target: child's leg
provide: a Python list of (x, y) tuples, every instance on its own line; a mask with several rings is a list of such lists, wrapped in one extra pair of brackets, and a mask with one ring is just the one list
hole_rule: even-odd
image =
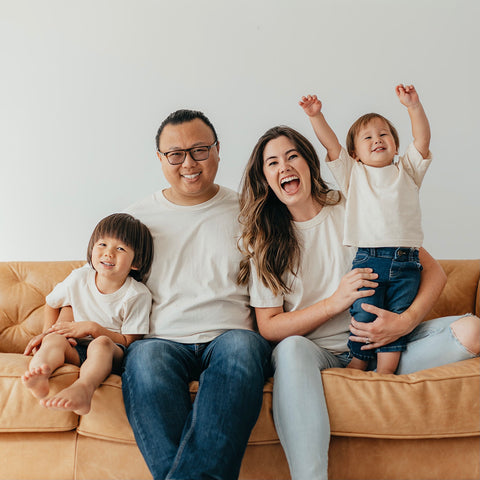
[[(373, 305), (384, 309), (386, 279), (388, 279), (390, 260), (377, 253), (377, 249), (369, 248), (359, 248), (352, 264), (352, 268), (370, 268), (379, 275), (375, 280), (378, 284), (373, 295), (356, 300), (350, 308), (350, 314), (356, 321), (366, 323), (372, 322), (376, 319), (376, 315), (367, 312), (361, 307), (364, 303)], [(361, 350), (365, 343), (356, 342), (349, 340), (347, 344), (353, 357), (347, 368), (366, 370), (370, 360), (374, 359), (376, 355), (375, 350)], [(364, 287), (359, 290), (369, 290), (369, 287)]]
[(398, 366), (399, 360), (400, 362), (401, 352), (399, 351), (394, 351), (388, 352), (378, 352), (377, 357), (377, 367), (376, 369), (377, 373), (394, 374)]
[(360, 358), (353, 357), (349, 364), (348, 364), (346, 368), (352, 368), (362, 370), (366, 370), (368, 366), (368, 362), (364, 360), (358, 359)]
[(62, 365), (67, 361), (70, 363), (79, 364), (78, 354), (63, 335), (52, 333), (44, 337), (40, 348), (30, 361), (29, 368), (22, 377), (22, 381), (35, 397), (40, 399), (46, 397), (49, 391), (49, 377), (54, 370)]
[(96, 389), (107, 376), (111, 373), (113, 362), (119, 362), (123, 357), (123, 351), (109, 338), (104, 335), (93, 340), (88, 347), (87, 354), (87, 358), (80, 368), (80, 376), (71, 386), (61, 391), (56, 395), (48, 399), (41, 402), (47, 408), (57, 409), (73, 411), (81, 416), (89, 412), (93, 395)]
[[(406, 310), (414, 300), (418, 291), (420, 280), (421, 265), (418, 261), (418, 251), (407, 248), (398, 248), (392, 261), (390, 272), (388, 287), (386, 291), (386, 309), (399, 314)], [(389, 344), (379, 348), (377, 351), (377, 372), (382, 373), (395, 373), (399, 363), (402, 351), (406, 349), (407, 336), (404, 336)]]

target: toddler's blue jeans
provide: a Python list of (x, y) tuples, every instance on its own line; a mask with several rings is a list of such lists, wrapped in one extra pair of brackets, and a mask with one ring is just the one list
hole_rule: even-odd
[[(395, 313), (401, 313), (407, 309), (413, 301), (419, 288), (421, 267), (418, 254), (418, 249), (414, 248), (394, 247), (382, 247), (380, 248), (358, 248), (356, 256), (353, 261), (352, 268), (372, 268), (374, 272), (378, 274), (376, 281), (378, 285), (375, 290), (375, 294), (369, 297), (363, 297), (354, 302), (349, 312), (357, 321), (367, 323), (374, 321), (377, 316), (362, 309), (361, 303), (371, 304)], [(361, 350), (362, 343), (349, 341), (348, 346), (353, 356), (362, 360), (368, 361), (375, 357), (377, 352), (392, 352), (406, 350), (406, 337), (401, 337), (396, 341), (375, 350)]]

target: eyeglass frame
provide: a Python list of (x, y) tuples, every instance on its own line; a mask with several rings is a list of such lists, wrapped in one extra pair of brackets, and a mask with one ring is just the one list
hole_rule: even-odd
[[(157, 147), (157, 152), (161, 155), (165, 157), (170, 165), (174, 165), (174, 166), (183, 164), (186, 161), (187, 152), (193, 160), (197, 162), (208, 160), (211, 148), (218, 144), (218, 140), (216, 140), (210, 145), (199, 145), (186, 149), (179, 149), (173, 150), (166, 152), (161, 152)], [(191, 153), (192, 150), (198, 149), (199, 148), (207, 148), (208, 153), (206, 159), (198, 160), (193, 157)], [(178, 163), (172, 163), (168, 157), (168, 154), (173, 153), (180, 153), (181, 151), (184, 155), (182, 161)]]

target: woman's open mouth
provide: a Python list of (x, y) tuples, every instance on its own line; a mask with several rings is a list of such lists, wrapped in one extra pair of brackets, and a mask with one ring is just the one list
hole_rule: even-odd
[(282, 179), (280, 183), (281, 184), (281, 188), (288, 194), (292, 194), (296, 192), (298, 190), (300, 183), (299, 177), (295, 176), (296, 175), (292, 175)]

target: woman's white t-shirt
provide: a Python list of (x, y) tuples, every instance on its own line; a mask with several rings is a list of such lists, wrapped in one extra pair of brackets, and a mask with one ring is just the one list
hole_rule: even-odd
[[(287, 285), (291, 287), (291, 293), (284, 295), (275, 296), (259, 279), (252, 263), (252, 272), (250, 278), (250, 303), (252, 307), (258, 307), (262, 308), (283, 306), (284, 310), (288, 312), (305, 308), (332, 295), (336, 291), (341, 279), (351, 268), (352, 262), (356, 249), (342, 245), (344, 225), (345, 207), (345, 201), (343, 196), (341, 202), (335, 205), (324, 206), (320, 212), (312, 219), (304, 222), (294, 222), (300, 244), (302, 255), (297, 276), (288, 274)], [(347, 310), (328, 320), (306, 336), (318, 345), (327, 349), (333, 353), (342, 353), (348, 350), (347, 343), (351, 316)]]

